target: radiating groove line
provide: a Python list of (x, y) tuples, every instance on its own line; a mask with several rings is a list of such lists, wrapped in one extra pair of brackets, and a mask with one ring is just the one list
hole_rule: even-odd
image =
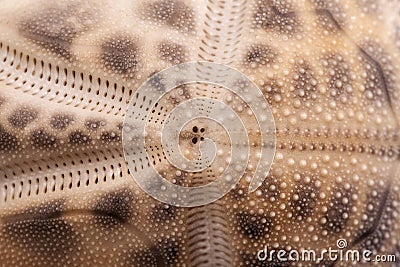
[[(189, 266), (233, 266), (234, 257), (230, 243), (230, 233), (224, 212), (224, 205), (220, 200), (210, 204), (190, 209), (188, 213), (188, 252)], [(229, 65), (236, 61), (239, 54), (238, 49), (243, 32), (245, 19), (246, 9), (248, 6), (247, 1), (230, 1), (224, 2), (209, 0), (207, 5), (202, 32), (204, 36), (199, 44), (198, 55), (200, 59)], [(206, 177), (200, 175), (194, 179), (197, 179), (199, 184), (203, 184)], [(204, 88), (198, 87), (196, 93), (199, 97)], [(207, 69), (203, 68), (198, 71), (207, 76)]]
[[(123, 84), (118, 84), (105, 79), (89, 74), (84, 74), (73, 69), (61, 68), (57, 65), (30, 57), (16, 50), (0, 41), (2, 45), (0, 49), (0, 54), (3, 59), (0, 63), (0, 81), (13, 88), (27, 94), (36, 95), (51, 102), (65, 105), (90, 111), (105, 112), (112, 115), (121, 116), (125, 114), (127, 105), (131, 94)], [(46, 91), (50, 88), (54, 91), (59, 91), (58, 96), (53, 96)], [(49, 73), (48, 77), (43, 76), (44, 73)], [(75, 90), (67, 90), (72, 87)], [(114, 99), (114, 101), (109, 100)]]

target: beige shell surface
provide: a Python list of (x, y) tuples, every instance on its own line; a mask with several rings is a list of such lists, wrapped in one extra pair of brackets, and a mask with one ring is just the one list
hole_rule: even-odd
[[(290, 250), (312, 249), (319, 252), (330, 247), (337, 248), (337, 239), (347, 240), (347, 249), (372, 251), (373, 255), (396, 255), (397, 263), (373, 263), (377, 266), (397, 266), (400, 259), (400, 131), (400, 5), (399, 1), (267, 0), (191, 1), (187, 0), (117, 1), (0, 1), (0, 266), (351, 266), (347, 261), (270, 262), (257, 260), (257, 252), (264, 248)], [(162, 120), (178, 104), (192, 98), (209, 97), (223, 101), (243, 118), (250, 140), (250, 159), (243, 180), (225, 196), (212, 204), (191, 208), (180, 208), (159, 202), (146, 194), (134, 181), (126, 165), (122, 147), (122, 127), (129, 102), (141, 84), (154, 73), (176, 64), (200, 60), (226, 64), (246, 74), (262, 91), (272, 111), (276, 126), (276, 151), (271, 170), (264, 182), (253, 194), (247, 190), (260, 145), (257, 124), (246, 103), (222, 87), (202, 84), (178, 87), (162, 100), (154, 111), (155, 121)], [(188, 158), (195, 158), (199, 152), (199, 141), (211, 137), (221, 149), (211, 167), (199, 173), (180, 172), (167, 161), (157, 140), (146, 143), (155, 168), (169, 180), (192, 186), (204, 184), (217, 178), (229, 158), (229, 138), (221, 126), (211, 121), (198, 119), (187, 124), (180, 135), (180, 146)]]

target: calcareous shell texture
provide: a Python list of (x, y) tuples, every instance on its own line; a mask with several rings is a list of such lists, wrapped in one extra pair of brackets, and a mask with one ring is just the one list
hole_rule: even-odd
[[(226, 0), (50, 1), (0, 0), (0, 266), (351, 266), (355, 265), (398, 266), (400, 259), (400, 17), (398, 1), (346, 0)], [(181, 207), (157, 201), (137, 185), (125, 160), (123, 145), (124, 116), (139, 87), (152, 75), (171, 66), (192, 61), (207, 61), (223, 64), (244, 73), (260, 90), (273, 115), (276, 129), (276, 149), (271, 169), (258, 189), (249, 193), (249, 183), (256, 168), (262, 143), (258, 126), (248, 103), (223, 86), (201, 83), (180, 85), (166, 94), (151, 110), (151, 124), (146, 134), (147, 158), (160, 175), (172, 183), (188, 187), (201, 186), (218, 179), (232, 157), (230, 137), (223, 125), (211, 119), (199, 118), (190, 121), (181, 128), (178, 141), (180, 150), (188, 160), (199, 157), (201, 144), (210, 138), (217, 147), (215, 159), (206, 169), (196, 172), (181, 170), (169, 162), (163, 150), (160, 134), (163, 122), (177, 106), (192, 99), (214, 99), (229, 106), (242, 120), (248, 136), (249, 156), (247, 164), (235, 166), (245, 172), (234, 188), (218, 200), (206, 205), (191, 207)], [(346, 241), (345, 250), (370, 250), (373, 255), (394, 255), (398, 261), (389, 263), (378, 262), (364, 263), (325, 258), (320, 261), (286, 261), (262, 259), (259, 252), (265, 248), (276, 251), (337, 249), (344, 244), (337, 241)], [(160, 87), (163, 81), (154, 80)]]

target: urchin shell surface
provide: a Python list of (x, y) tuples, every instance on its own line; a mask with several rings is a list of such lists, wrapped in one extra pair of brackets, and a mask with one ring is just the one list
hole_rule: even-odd
[[(264, 248), (289, 251), (337, 249), (337, 240), (345, 239), (350, 250), (370, 250), (373, 255), (395, 255), (400, 262), (400, 131), (400, 5), (398, 1), (338, 0), (265, 0), (191, 1), (187, 0), (93, 1), (0, 1), (0, 266), (347, 266), (364, 264), (330, 259), (319, 261), (261, 261), (256, 254)], [(242, 72), (260, 88), (273, 114), (276, 127), (276, 153), (271, 169), (261, 186), (253, 193), (248, 192), (249, 179), (257, 161), (257, 152), (261, 145), (257, 124), (246, 102), (221, 86), (206, 84), (182, 85), (171, 91), (150, 110), (153, 129), (146, 144), (149, 158), (157, 171), (170, 181), (183, 186), (200, 186), (216, 180), (229, 161), (230, 139), (223, 127), (212, 120), (196, 119), (185, 125), (179, 136), (180, 149), (189, 160), (199, 155), (199, 143), (206, 138), (212, 139), (219, 147), (215, 161), (201, 173), (180, 171), (169, 163), (157, 138), (163, 120), (179, 104), (194, 98), (213, 98), (226, 103), (243, 119), (250, 145), (248, 163), (242, 180), (224, 197), (208, 205), (186, 208), (161, 203), (148, 195), (136, 184), (125, 162), (122, 145), (122, 132), (125, 112), (141, 84), (154, 74), (168, 67), (188, 61), (209, 61), (224, 64)], [(378, 266), (398, 266), (398, 263), (373, 262)]]

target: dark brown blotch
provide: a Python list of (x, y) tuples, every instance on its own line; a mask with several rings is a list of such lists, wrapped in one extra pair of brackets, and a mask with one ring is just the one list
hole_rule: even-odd
[(74, 120), (73, 116), (64, 114), (57, 114), (51, 117), (50, 123), (51, 127), (58, 130), (65, 130)]
[(279, 177), (272, 174), (269, 174), (267, 178), (265, 180), (260, 187), (260, 188), (263, 192), (263, 194), (268, 200), (277, 199), (279, 196), (280, 192), (279, 185), (281, 183)]
[(139, 267), (144, 266), (177, 266), (180, 262), (178, 258), (181, 247), (178, 239), (174, 238), (159, 238), (157, 243), (148, 247), (149, 248), (138, 250), (131, 250), (126, 260), (126, 265)]
[(161, 254), (164, 260), (166, 266), (174, 266), (178, 265), (177, 259), (179, 253), (181, 249), (178, 240), (174, 240), (174, 238), (169, 238), (171, 239), (166, 239), (161, 241), (158, 245)]
[[(322, 228), (332, 234), (337, 234), (342, 232), (345, 228), (350, 218), (350, 212), (352, 205), (353, 207), (354, 202), (351, 196), (352, 192), (351, 193), (352, 189), (346, 189), (337, 185), (335, 190), (334, 190), (332, 195), (328, 204), (329, 206), (327, 212), (325, 216), (326, 222), (322, 226)], [(347, 214), (347, 216), (344, 215)]]
[(194, 19), (195, 15), (194, 10), (182, 2), (177, 0), (158, 0), (146, 6), (143, 11), (143, 19), (150, 20), (162, 24), (166, 24), (177, 30), (187, 33), (193, 31), (195, 27), (195, 21)]
[(168, 41), (164, 41), (159, 44), (157, 48), (158, 52), (159, 55), (161, 59), (168, 62), (172, 64), (179, 64), (184, 62), (186, 57), (186, 53), (185, 49), (182, 45), (172, 42)]
[(159, 204), (158, 203), (154, 209), (153, 208), (152, 217), (157, 221), (159, 221), (164, 222), (172, 219), (177, 215), (178, 209), (177, 207), (170, 205), (162, 203)]
[(21, 214), (10, 217), (4, 219), (4, 225), (1, 230), (7, 241), (17, 247), (22, 253), (27, 254), (41, 255), (47, 258), (57, 258), (57, 261), (62, 261), (67, 259), (71, 252), (76, 246), (78, 242), (78, 237), (72, 226), (61, 218), (63, 205), (61, 201), (54, 201), (42, 206), (32, 208)]
[(121, 227), (121, 222), (113, 217), (111, 217), (108, 215), (100, 214), (97, 212), (95, 212), (95, 214), (93, 217), (93, 223), (98, 227), (96, 228), (101, 229), (101, 231), (113, 230), (117, 228)]
[(293, 78), (291, 82), (294, 87), (294, 92), (296, 97), (298, 97), (304, 101), (311, 100), (315, 100), (317, 97), (317, 80), (314, 75), (313, 71), (308, 63), (304, 62), (305, 63), (298, 64), (295, 68)]
[(342, 55), (338, 53), (333, 53), (325, 56), (324, 63), (325, 70), (328, 77), (328, 84), (329, 96), (335, 100), (339, 100), (338, 103), (347, 104), (350, 100), (350, 98), (353, 94), (353, 89), (351, 77), (352, 77), (350, 69), (348, 64)]
[(21, 107), (17, 109), (7, 118), (10, 124), (10, 125), (16, 128), (23, 128), (25, 127), (36, 119), (38, 115), (37, 111), (35, 109), (27, 107)]
[(71, 59), (73, 58), (71, 50), (72, 43), (79, 33), (83, 31), (85, 27), (87, 16), (84, 16), (80, 13), (76, 12), (75, 8), (71, 6), (67, 8), (50, 8), (42, 10), (34, 14), (27, 19), (23, 20), (19, 23), (19, 32), (28, 39), (44, 48), (66, 59)]
[(239, 212), (236, 216), (237, 225), (240, 232), (242, 234), (247, 237), (251, 239), (255, 239), (257, 240), (263, 237), (267, 232), (272, 230), (272, 222), (270, 218), (257, 214), (251, 214), (244, 212)]
[(154, 248), (148, 248), (150, 249), (140, 250), (136, 251), (136, 250), (131, 251), (127, 259), (126, 260), (126, 265), (129, 266), (139, 267), (146, 266), (166, 266), (162, 257), (159, 252)]
[(311, 216), (317, 203), (317, 199), (316, 198), (318, 194), (318, 190), (314, 187), (310, 185), (305, 186), (303, 185), (295, 185), (295, 196), (292, 197), (296, 199), (293, 199), (289, 204), (292, 209), (293, 217), (295, 220), (302, 221)]
[(138, 44), (130, 38), (125, 36), (115, 36), (106, 40), (105, 40), (101, 47), (101, 61), (104, 66), (108, 69), (118, 73), (124, 74), (137, 72), (139, 67), (140, 61), (140, 53)]
[(57, 138), (53, 135), (49, 133), (42, 129), (37, 129), (39, 130), (35, 130), (31, 133), (31, 137), (32, 145), (37, 148), (46, 149), (56, 148), (58, 142)]
[(74, 144), (85, 144), (91, 141), (91, 140), (90, 136), (85, 134), (81, 131), (80, 130), (76, 130), (76, 131), (71, 132), (68, 137), (69, 143)]
[(24, 210), (20, 213), (12, 216), (6, 217), (5, 216), (5, 221), (8, 222), (12, 222), (20, 220), (29, 219), (50, 219), (59, 218), (64, 210), (65, 206), (65, 202), (62, 198), (57, 200), (50, 201), (47, 203), (42, 205), (30, 207), (30, 208)]
[(282, 34), (292, 34), (299, 29), (299, 20), (294, 10), (289, 1), (258, 0), (256, 5), (256, 9), (254, 15), (253, 25), (262, 29), (275, 31)]
[(16, 244), (18, 248), (26, 254), (34, 254), (43, 253), (50, 257), (67, 258), (71, 250), (77, 244), (77, 235), (71, 225), (61, 219), (58, 218), (46, 220), (39, 219), (25, 220), (20, 222), (10, 223), (6, 224), (3, 228), (3, 230), (6, 234), (8, 242)]
[(97, 214), (99, 214), (112, 217), (113, 218), (120, 222), (125, 222), (132, 217), (131, 207), (133, 203), (134, 198), (132, 192), (127, 189), (122, 190), (108, 193), (101, 197), (96, 205), (93, 210)]
[(248, 50), (244, 59), (244, 65), (247, 67), (257, 67), (266, 66), (274, 62), (277, 55), (277, 52), (271, 47), (267, 45), (259, 44), (252, 44), (248, 49)]
[(120, 135), (117, 133), (113, 131), (109, 131), (107, 132), (103, 132), (100, 137), (100, 140), (104, 143), (119, 142), (121, 139)]
[(19, 145), (18, 140), (16, 136), (8, 132), (0, 125), (0, 152), (10, 152), (16, 149), (18, 146)]

